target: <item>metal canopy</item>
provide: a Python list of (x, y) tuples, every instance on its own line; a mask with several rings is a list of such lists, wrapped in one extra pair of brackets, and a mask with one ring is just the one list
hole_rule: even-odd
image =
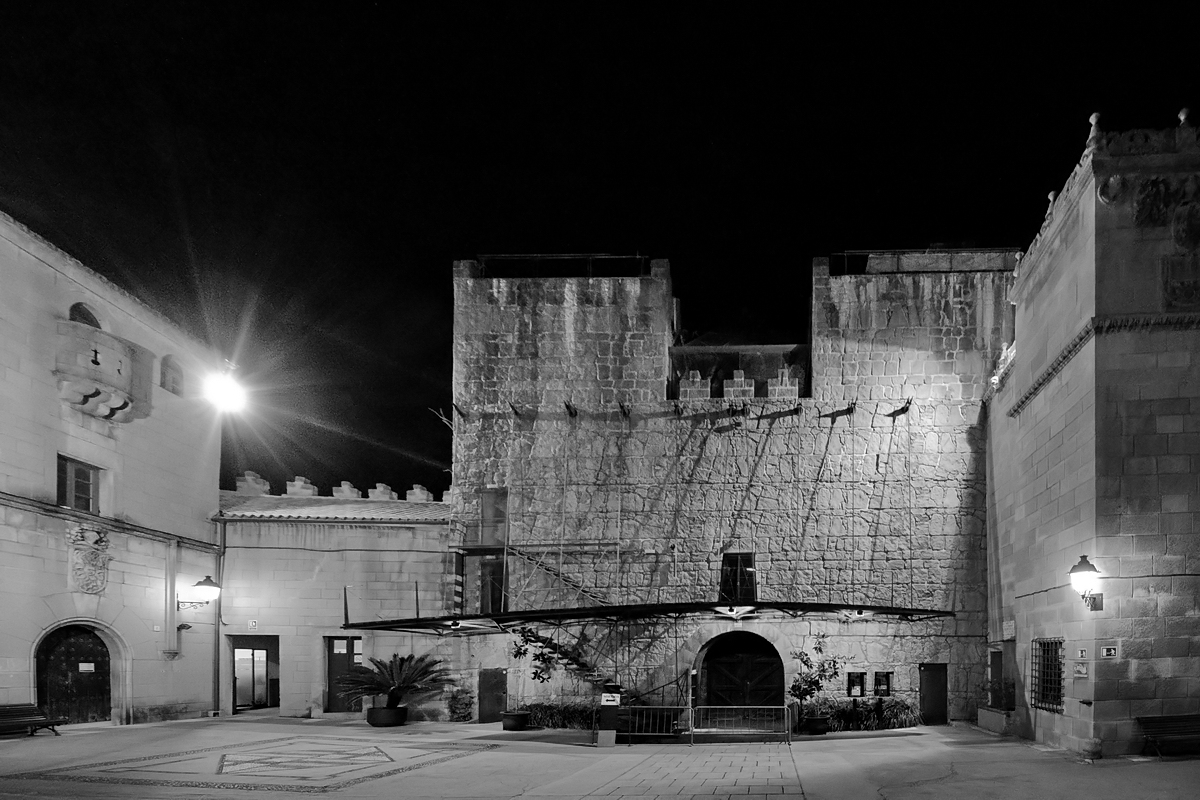
[(900, 621), (915, 621), (956, 616), (953, 611), (897, 607), (805, 602), (759, 602), (752, 605), (735, 605), (707, 602), (640, 604), (515, 611), (484, 615), (467, 615), (350, 622), (347, 599), (343, 629), (387, 631), (444, 636), (459, 636), (502, 633), (511, 629), (532, 624), (556, 624), (585, 621), (625, 621), (675, 617), (693, 614), (708, 614), (731, 620), (747, 619), (774, 612), (793, 617), (817, 613), (850, 615), (854, 617), (879, 616), (893, 617)]

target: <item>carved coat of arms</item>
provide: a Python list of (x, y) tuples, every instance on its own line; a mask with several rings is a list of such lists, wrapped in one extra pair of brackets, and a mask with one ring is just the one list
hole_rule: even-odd
[(76, 590), (94, 594), (102, 593), (107, 585), (108, 575), (108, 564), (112, 557), (107, 552), (110, 545), (105, 532), (81, 525), (73, 528), (67, 532), (69, 547), (69, 561), (72, 581)]

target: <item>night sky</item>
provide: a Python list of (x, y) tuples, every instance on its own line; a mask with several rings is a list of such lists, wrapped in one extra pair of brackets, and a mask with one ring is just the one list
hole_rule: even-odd
[(766, 343), (806, 342), (812, 257), (865, 248), (1026, 247), (1083, 150), (1091, 112), (1102, 111), (1102, 128), (1171, 127), (1180, 108), (1195, 103), (1200, 62), (1188, 19), (1080, 19), (1074, 13), (1041, 11), (1036, 17), (963, 14), (964, 3), (927, 12), (808, 12), (809, 4), (703, 4), (6, 2), (0, 10), (0, 208), (221, 350), (252, 389), (253, 409), (226, 429), (222, 486), (248, 468), (270, 479), (276, 492), (296, 474), (308, 476), (324, 493), (344, 479), (364, 490), (382, 481), (400, 492), (418, 482), (439, 493), (449, 484), (450, 432), (428, 409), (450, 410), (451, 260), (489, 253), (607, 253), (668, 258), (689, 332), (741, 330)]

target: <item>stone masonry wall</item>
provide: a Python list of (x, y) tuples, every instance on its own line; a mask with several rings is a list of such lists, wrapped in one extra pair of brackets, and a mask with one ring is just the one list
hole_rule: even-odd
[[(344, 589), (352, 621), (411, 618), (419, 615), (431, 617), (451, 614), (454, 592), (453, 556), (446, 549), (446, 525), (380, 525), (327, 522), (228, 522), (222, 610), (225, 634), (279, 636), (280, 714), (287, 716), (321, 716), (326, 702), (325, 637), (364, 636), (364, 655), (388, 659), (392, 653), (425, 652), (438, 644), (429, 638), (342, 630)], [(231, 711), (231, 698), (223, 696), (222, 705)]]
[[(913, 666), (918, 660), (949, 661), (953, 716), (966, 716), (982, 676), (985, 613), (983, 445), (979, 402), (992, 361), (1011, 331), (1003, 301), (1008, 274), (971, 272), (831, 278), (821, 264), (814, 301), (814, 398), (665, 400), (671, 308), (665, 280), (650, 294), (638, 279), (566, 280), (549, 294), (541, 283), (457, 279), (456, 329), (454, 475), (462, 520), (479, 514), (472, 497), (487, 484), (508, 488), (511, 608), (618, 603), (716, 601), (723, 553), (754, 552), (758, 598), (954, 610), (955, 619), (887, 625), (862, 650)], [(637, 312), (591, 318), (628, 327), (595, 331), (589, 338), (545, 321), (575, 319), (573, 310), (553, 306), (550, 297), (576, 297), (586, 286), (593, 296), (647, 299)], [(605, 365), (606, 354), (621, 352), (620, 375), (633, 382), (621, 396), (587, 376), (574, 385), (568, 409), (556, 381), (566, 365)], [(506, 354), (493, 356), (477, 340), (491, 334)], [(543, 351), (565, 354), (548, 365), (539, 359)], [(647, 676), (659, 668), (648, 662), (640, 668)]]

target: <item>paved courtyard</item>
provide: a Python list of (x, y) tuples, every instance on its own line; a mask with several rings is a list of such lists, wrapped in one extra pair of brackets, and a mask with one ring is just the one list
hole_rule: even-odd
[(319, 794), (343, 798), (538, 798), (751, 798), (823, 800), (938, 798), (985, 798), (1174, 799), (1200, 796), (1200, 759), (1111, 759), (1085, 764), (1070, 754), (957, 726), (799, 738), (790, 744), (623, 745), (602, 749), (591, 746), (589, 733), (562, 731), (501, 732), (498, 725), (419, 723), (393, 729), (372, 729), (360, 721), (306, 720), (247, 717), (120, 727), (97, 725), (65, 727), (60, 738), (43, 731), (35, 737), (0, 737), (0, 798), (256, 798)]

